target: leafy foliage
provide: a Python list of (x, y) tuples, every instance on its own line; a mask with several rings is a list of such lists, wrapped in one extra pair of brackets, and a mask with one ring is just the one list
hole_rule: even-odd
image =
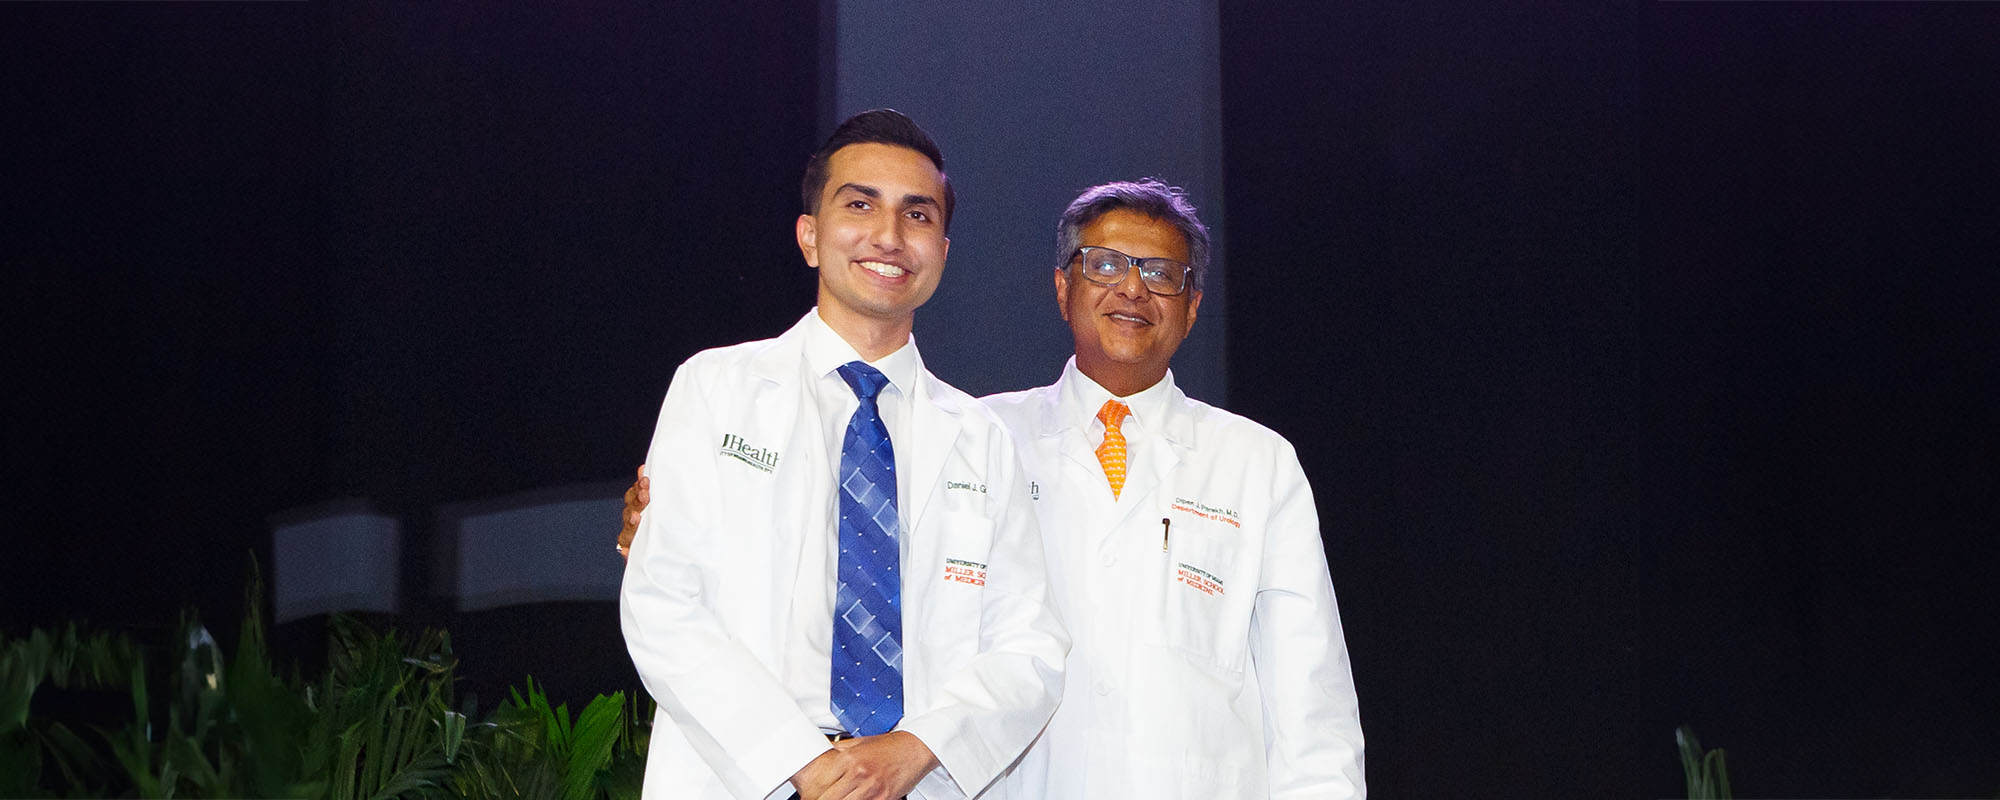
[(1684, 725), (1676, 730), (1676, 739), (1685, 776), (1689, 800), (1729, 800), (1732, 796), (1728, 778), (1724, 751), (1720, 748), (1708, 751), (1703, 750), (1691, 727)]
[[(23, 640), (0, 639), (0, 797), (304, 797), (334, 800), (390, 800), (394, 798), (561, 798), (565, 800), (637, 800), (643, 773), (648, 715), (623, 693), (595, 697), (572, 722), (567, 705), (553, 706), (531, 678), (485, 721), (471, 722), (475, 709), (454, 710), (455, 659), (447, 633), (431, 630), (407, 639), (393, 630), (379, 634), (353, 618), (330, 619), (328, 667), (316, 681), (277, 673), (268, 654), (259, 599), (263, 590), (254, 568), (236, 656), (229, 660), (195, 615), (187, 613), (167, 649), (165, 680), (149, 670), (141, 648), (124, 634), (36, 631)], [(125, 721), (81, 726), (35, 714), (34, 697), (48, 687), (120, 698), (130, 712)]]
[(30, 716), (35, 695), (47, 684), (59, 689), (90, 690), (121, 689), (135, 682), (141, 669), (138, 650), (129, 637), (110, 633), (84, 634), (73, 623), (58, 633), (36, 630), (24, 639), (9, 641), (0, 636), (0, 796), (15, 797), (36, 794), (39, 787), (53, 782), (88, 792), (103, 787), (101, 776), (110, 768), (100, 753), (65, 722)]
[(474, 739), (466, 749), (469, 762), (458, 787), (460, 796), (470, 798), (559, 797), (565, 800), (638, 799), (643, 776), (646, 737), (638, 702), (628, 703), (623, 692), (595, 697), (572, 723), (566, 704), (551, 707), (546, 696), (530, 678), (526, 696), (515, 690), (485, 726), (492, 735)]

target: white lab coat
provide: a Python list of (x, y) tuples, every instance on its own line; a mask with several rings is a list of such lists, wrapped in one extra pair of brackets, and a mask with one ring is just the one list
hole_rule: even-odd
[(1063, 702), (1043, 736), (1009, 779), (1019, 796), (1111, 798), (1364, 798), (1359, 710), (1312, 497), (1294, 450), (1282, 437), (1255, 422), (1191, 399), (1169, 383), (1165, 418), (1127, 424), (1129, 471), (1121, 496), (1114, 501), (1095, 455), (1090, 425), (1096, 406), (1058, 411), (1065, 383), (1086, 380), (1071, 361), (1057, 385), (984, 398), (1015, 435), (1043, 531), (1056, 596), (1074, 639)]
[[(621, 596), (622, 629), (638, 672), (660, 707), (650, 743), (644, 793), (648, 799), (789, 797), (789, 776), (829, 746), (780, 682), (802, 537), (829, 535), (833, 510), (813, 484), (828, 481), (839, 454), (830, 454), (802, 373), (803, 321), (779, 338), (706, 351), (681, 365), (666, 396), (648, 458), (652, 496), (631, 550)], [(1059, 696), (1068, 640), (1049, 599), (1040, 541), (1011, 442), (987, 408), (922, 370), (907, 408), (909, 436), (895, 444), (905, 486), (903, 571), (905, 717), (898, 728), (918, 735), (942, 764), (926, 776), (911, 797), (952, 798), (977, 794), (1014, 762), (1045, 724)], [(983, 796), (1005, 797), (1004, 785)]]

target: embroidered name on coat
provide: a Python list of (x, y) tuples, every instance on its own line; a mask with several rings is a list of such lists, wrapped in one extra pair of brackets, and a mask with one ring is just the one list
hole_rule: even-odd
[(1171, 509), (1175, 511), (1229, 525), (1241, 529), (1240, 515), (1233, 509), (1212, 506), (1185, 498), (1175, 497)]

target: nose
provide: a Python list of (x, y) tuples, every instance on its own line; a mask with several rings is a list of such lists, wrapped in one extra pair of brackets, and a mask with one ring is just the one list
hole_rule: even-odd
[(1122, 296), (1137, 300), (1146, 300), (1152, 292), (1144, 285), (1138, 265), (1134, 264), (1129, 266), (1121, 280), (1115, 285), (1114, 290)]
[(904, 221), (901, 215), (882, 215), (879, 222), (870, 229), (868, 239), (869, 244), (886, 253), (901, 251), (905, 240)]

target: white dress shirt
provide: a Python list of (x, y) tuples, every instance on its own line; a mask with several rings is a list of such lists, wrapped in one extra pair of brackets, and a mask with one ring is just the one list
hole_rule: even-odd
[[(833, 612), (838, 585), (838, 528), (805, 539), (793, 595), (791, 636), (796, 643), (788, 651), (783, 680), (804, 714), (827, 733), (842, 731), (830, 707)], [(850, 419), (859, 407), (859, 398), (836, 370), (849, 362), (863, 360), (853, 347), (827, 326), (815, 309), (805, 323), (803, 370), (809, 378), (806, 385), (818, 415), (817, 426), (825, 432), (830, 472), (837, 472), (842, 446)], [(877, 406), (892, 443), (907, 441), (906, 408), (917, 370), (915, 348), (908, 342), (894, 352), (870, 363), (890, 381), (877, 396)], [(907, 469), (897, 469), (899, 528), (907, 531)], [(837, 477), (819, 488), (830, 519), (838, 519)], [(898, 546), (907, 554), (907, 537), (898, 534)]]

